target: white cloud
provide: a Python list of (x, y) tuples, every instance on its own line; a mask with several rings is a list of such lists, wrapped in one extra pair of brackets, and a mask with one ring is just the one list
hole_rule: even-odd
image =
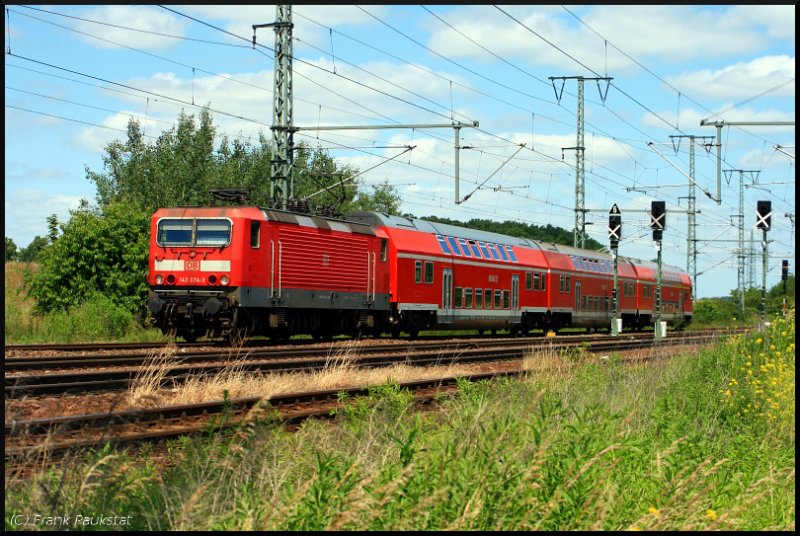
[[(777, 6), (599, 5), (582, 8), (570, 5), (569, 12), (581, 18), (581, 22), (558, 6), (531, 6), (503, 7), (517, 22), (491, 6), (471, 6), (449, 11), (432, 9), (451, 25), (496, 54), (522, 67), (526, 64), (552, 67), (564, 71), (584, 70), (588, 67), (597, 73), (620, 77), (628, 72), (641, 70), (631, 58), (648, 66), (654, 63), (671, 64), (694, 59), (719, 58), (762, 51), (770, 44), (771, 39), (794, 39), (795, 6)], [(486, 61), (492, 56), (452, 29), (437, 21), (431, 21), (428, 26), (433, 33), (428, 43), (433, 50), (452, 58), (469, 58)]]
[(751, 61), (731, 64), (718, 69), (707, 69), (691, 72), (686, 72), (666, 78), (669, 83), (680, 88), (687, 93), (700, 98), (737, 99), (753, 97), (777, 87), (763, 97), (794, 97), (796, 92), (795, 77), (795, 58), (784, 55), (759, 57)]
[[(84, 18), (110, 24), (105, 25), (82, 21), (78, 21), (74, 26), (78, 30), (126, 46), (150, 50), (162, 50), (172, 48), (181, 41), (178, 39), (125, 29), (120, 26), (183, 37), (188, 26), (188, 19), (179, 20), (177, 16), (155, 6), (137, 5), (128, 6), (122, 5), (109, 5), (90, 8), (83, 13)], [(85, 36), (81, 38), (88, 44), (100, 48), (113, 48), (118, 45)]]

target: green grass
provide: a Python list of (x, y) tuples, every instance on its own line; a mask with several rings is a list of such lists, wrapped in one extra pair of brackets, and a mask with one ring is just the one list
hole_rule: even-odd
[[(293, 434), (274, 422), (252, 423), (238, 429), (170, 442), (168, 457), (107, 448), (25, 479), (6, 472), (6, 529), (16, 529), (13, 516), (34, 513), (131, 516), (132, 529), (148, 530), (795, 530), (794, 315), (787, 319), (775, 319), (766, 331), (732, 338), (714, 348), (652, 366), (625, 367), (615, 355), (605, 362), (586, 361), (574, 374), (556, 379), (533, 374), (527, 379), (460, 384), (458, 397), (441, 399), (433, 411), (414, 411), (410, 395), (391, 383), (374, 389), (368, 399), (351, 400), (334, 422), (310, 421)], [(724, 392), (736, 378), (735, 402)]]
[(26, 293), (23, 281), (25, 272), (36, 269), (34, 264), (16, 262), (5, 262), (5, 295), (4, 328), (5, 344), (93, 342), (108, 341), (129, 341), (133, 342), (166, 340), (158, 330), (144, 327), (124, 308), (115, 304), (105, 296), (97, 294), (79, 306), (68, 311), (37, 315), (33, 311), (33, 301)]

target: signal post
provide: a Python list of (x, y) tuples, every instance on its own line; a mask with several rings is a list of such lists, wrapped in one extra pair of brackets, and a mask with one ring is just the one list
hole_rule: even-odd
[(656, 318), (654, 336), (657, 340), (665, 337), (665, 333), (662, 327), (661, 318), (662, 272), (662, 264), (661, 243), (663, 235), (663, 231), (666, 226), (666, 215), (665, 202), (661, 201), (653, 201), (651, 204), (651, 228), (653, 232), (653, 239), (656, 243), (657, 255), (657, 274), (656, 303)]
[(609, 212), (609, 219), (608, 230), (610, 242), (611, 253), (613, 257), (614, 264), (613, 281), (613, 313), (610, 336), (618, 336), (621, 331), (621, 322), (619, 318), (618, 275), (618, 247), (621, 236), (621, 213), (616, 203), (611, 208)]
[(762, 283), (761, 318), (762, 329), (765, 325), (766, 317), (766, 275), (768, 266), (767, 241), (767, 233), (770, 229), (772, 212), (771, 209), (771, 201), (765, 200), (759, 200), (757, 203), (756, 228), (763, 230), (762, 251), (763, 258), (762, 263)]

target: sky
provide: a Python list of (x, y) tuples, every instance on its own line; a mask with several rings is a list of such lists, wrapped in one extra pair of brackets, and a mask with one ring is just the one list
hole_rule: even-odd
[[(586, 235), (608, 245), (608, 213), (615, 203), (623, 214), (619, 254), (644, 259), (657, 258), (648, 215), (652, 201), (665, 201), (668, 221), (662, 244), (662, 262), (685, 269), (689, 266), (690, 147), (694, 139), (695, 220), (697, 297), (729, 296), (738, 284), (739, 253), (743, 254), (745, 284), (762, 287), (762, 231), (755, 229), (757, 200), (771, 201), (772, 215), (768, 241), (767, 289), (780, 281), (782, 258), (795, 274), (795, 5), (516, 6), (490, 5), (293, 5), (292, 10), (292, 114), (296, 142), (327, 150), (338, 163), (359, 169), (359, 185), (366, 189), (387, 181), (401, 194), (403, 212), (467, 220), (476, 218), (575, 228), (577, 158), (583, 153)], [(260, 133), (271, 139), (275, 34), (273, 27), (257, 28), (254, 48), (252, 26), (276, 22), (276, 6), (5, 5), (5, 233), (20, 249), (47, 232), (47, 215), (67, 220), (82, 198), (95, 204), (97, 191), (85, 171), (104, 172), (105, 147), (114, 140), (124, 140), (129, 119), (137, 119), (149, 144), (175, 125), (180, 112), (197, 117), (202, 106), (209, 105), (218, 136), (257, 142)], [(583, 85), (583, 150), (578, 149), (578, 88)], [(722, 122), (719, 160), (714, 122)], [(739, 251), (739, 222), (744, 228), (745, 249)], [(352, 130), (325, 130), (322, 126), (360, 127)]]

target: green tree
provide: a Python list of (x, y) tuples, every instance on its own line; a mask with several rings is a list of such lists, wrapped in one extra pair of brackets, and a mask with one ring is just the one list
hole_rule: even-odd
[[(107, 144), (103, 172), (86, 169), (87, 178), (97, 186), (97, 203), (102, 207), (120, 199), (152, 211), (165, 206), (200, 205), (209, 203), (209, 189), (240, 187), (249, 188), (251, 204), (270, 206), (270, 170), (273, 151), (267, 138), (260, 133), (257, 146), (245, 139), (230, 140), (227, 136), (222, 136), (218, 150), (214, 149), (216, 130), (209, 110), (206, 106), (199, 112), (199, 125), (194, 117), (181, 112), (176, 126), (162, 133), (153, 145), (143, 143), (140, 124), (132, 118), (128, 123), (126, 140)], [(356, 169), (338, 164), (325, 150), (311, 148), (301, 142), (294, 152), (294, 199), (309, 198), (310, 207), (334, 207), (341, 213), (355, 206), (371, 206), (393, 208), (391, 192), (384, 188), (361, 192), (350, 178), (358, 174)]]
[(47, 238), (43, 237), (37, 235), (26, 248), (21, 248), (19, 255), (19, 260), (23, 262), (37, 262), (42, 251), (47, 247), (50, 242)]
[(352, 203), (351, 210), (357, 210), (374, 211), (389, 215), (400, 215), (401, 198), (395, 187), (391, 185), (387, 180), (377, 185), (372, 186), (373, 192), (368, 195), (363, 191), (359, 191)]
[(5, 261), (12, 261), (17, 259), (18, 254), (16, 245), (12, 239), (6, 236), (5, 239)]

